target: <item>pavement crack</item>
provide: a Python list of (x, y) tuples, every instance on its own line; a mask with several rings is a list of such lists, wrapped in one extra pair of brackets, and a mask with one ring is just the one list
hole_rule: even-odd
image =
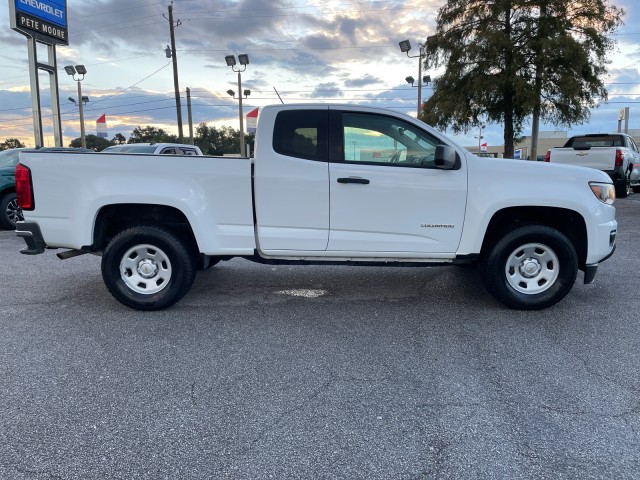
[(196, 383), (195, 381), (191, 384), (190, 393), (190, 398), (193, 406), (196, 406), (197, 404), (197, 398), (195, 388), (196, 390)]

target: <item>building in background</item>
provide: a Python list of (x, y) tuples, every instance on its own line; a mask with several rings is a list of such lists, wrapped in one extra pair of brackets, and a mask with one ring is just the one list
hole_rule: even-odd
[[(550, 148), (557, 147), (562, 147), (571, 136), (567, 131), (540, 131), (538, 141), (538, 151), (537, 160), (540, 161), (544, 160), (545, 154)], [(478, 153), (478, 145), (464, 147), (471, 152), (486, 157), (493, 157), (502, 158), (504, 149), (503, 145), (487, 145), (486, 150), (482, 149), (482, 151)], [(531, 147), (531, 136), (525, 136), (521, 141), (516, 143), (515, 148), (515, 155), (516, 159), (525, 159), (529, 160), (529, 154)], [(640, 129), (629, 129), (628, 134), (631, 135), (636, 143), (640, 143)], [(589, 133), (614, 133), (613, 129), (611, 132), (586, 132)]]

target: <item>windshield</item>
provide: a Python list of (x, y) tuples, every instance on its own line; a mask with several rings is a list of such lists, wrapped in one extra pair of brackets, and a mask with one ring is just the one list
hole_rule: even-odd
[(18, 164), (19, 156), (19, 150), (6, 150), (0, 152), (0, 168), (13, 167)]
[(130, 145), (110, 146), (103, 150), (103, 152), (124, 153), (154, 153), (157, 147), (156, 145), (138, 145), (132, 144)]

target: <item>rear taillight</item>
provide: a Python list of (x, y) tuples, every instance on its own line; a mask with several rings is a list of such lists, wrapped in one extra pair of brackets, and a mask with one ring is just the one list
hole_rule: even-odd
[(35, 207), (31, 177), (31, 173), (29, 168), (22, 164), (18, 163), (16, 166), (15, 175), (16, 192), (17, 196), (18, 206), (23, 210), (34, 210)]
[(624, 154), (622, 150), (620, 149), (616, 149), (615, 162), (615, 166), (618, 167), (623, 166), (624, 158)]
[(549, 149), (546, 153), (545, 157), (544, 158), (544, 162), (550, 162), (550, 153), (551, 153)]

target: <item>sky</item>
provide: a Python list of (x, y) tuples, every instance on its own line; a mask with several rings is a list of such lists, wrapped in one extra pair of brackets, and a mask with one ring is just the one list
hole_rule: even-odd
[[(179, 82), (182, 99), (184, 134), (188, 136), (186, 88), (190, 87), (194, 128), (203, 121), (209, 125), (239, 127), (238, 104), (226, 91), (238, 91), (237, 76), (225, 62), (225, 55), (249, 54), (250, 63), (242, 74), (242, 90), (251, 89), (251, 95), (243, 101), (245, 114), (254, 108), (280, 102), (276, 90), (285, 103), (334, 102), (384, 107), (416, 116), (417, 90), (403, 80), (410, 75), (418, 79), (418, 58), (409, 58), (399, 50), (398, 41), (409, 39), (414, 49), (409, 54), (417, 54), (417, 44), (435, 32), (437, 12), (445, 0), (175, 0), (173, 4)], [(164, 52), (170, 42), (167, 1), (141, 0), (67, 0), (69, 45), (56, 47), (63, 140), (65, 146), (80, 136), (79, 109), (67, 99), (77, 97), (77, 83), (62, 69), (66, 65), (85, 64), (87, 73), (82, 83), (82, 95), (90, 98), (84, 109), (86, 134), (96, 133), (96, 120), (105, 113), (109, 139), (119, 132), (128, 139), (135, 126), (152, 125), (177, 134), (177, 127), (172, 64)], [(619, 0), (613, 4), (626, 10), (625, 23), (616, 33), (617, 47), (611, 56), (605, 83), (610, 99), (592, 110), (590, 122), (572, 127), (567, 134), (616, 131), (619, 109), (630, 107), (629, 129), (640, 129), (640, 7), (635, 0)], [(31, 147), (34, 143), (27, 43), (26, 37), (10, 28), (7, 0), (0, 0), (0, 142), (14, 137)], [(48, 73), (39, 76), (45, 145), (54, 146)], [(489, 145), (502, 145), (502, 124), (489, 124), (483, 134)], [(455, 138), (465, 145), (477, 145), (477, 129)], [(47, 63), (47, 47), (38, 48), (39, 61)], [(542, 124), (541, 131), (564, 130), (555, 126)], [(423, 101), (433, 92), (429, 86), (422, 88)], [(530, 134), (530, 126), (525, 124), (524, 135)], [(423, 71), (435, 78), (439, 72)]]

